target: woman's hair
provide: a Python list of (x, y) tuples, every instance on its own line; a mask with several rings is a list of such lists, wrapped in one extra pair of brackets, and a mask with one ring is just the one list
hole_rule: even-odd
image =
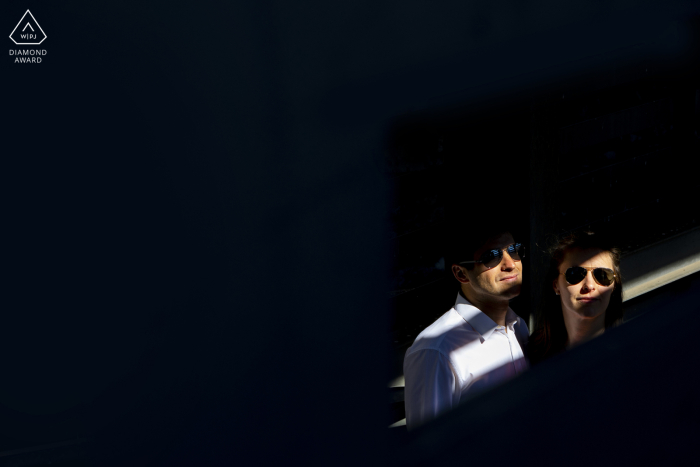
[(555, 295), (552, 285), (560, 273), (559, 268), (567, 252), (573, 249), (584, 249), (595, 248), (608, 252), (611, 258), (615, 275), (614, 281), (615, 285), (605, 316), (605, 328), (607, 329), (620, 323), (623, 317), (622, 296), (622, 288), (620, 266), (620, 250), (614, 246), (606, 236), (587, 231), (583, 232), (572, 233), (562, 238), (548, 250), (551, 258), (548, 271), (543, 286), (540, 311), (534, 333), (530, 338), (530, 360), (534, 364), (564, 350), (568, 336), (563, 317), (560, 296)]

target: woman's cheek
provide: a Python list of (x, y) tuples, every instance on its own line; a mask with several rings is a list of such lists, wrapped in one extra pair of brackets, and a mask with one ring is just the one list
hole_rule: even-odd
[(606, 310), (608, 306), (610, 301), (611, 295), (612, 297), (613, 290), (611, 287), (604, 295), (604, 302), (605, 308)]

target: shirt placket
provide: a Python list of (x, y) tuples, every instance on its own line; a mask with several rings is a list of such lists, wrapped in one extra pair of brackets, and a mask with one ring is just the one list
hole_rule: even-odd
[(511, 359), (511, 363), (513, 366), (514, 373), (516, 374), (519, 372), (518, 367), (515, 362), (515, 360), (513, 357), (513, 352), (511, 340), (508, 332), (507, 331), (505, 326), (497, 326), (496, 331), (500, 333), (507, 341), (508, 342)]

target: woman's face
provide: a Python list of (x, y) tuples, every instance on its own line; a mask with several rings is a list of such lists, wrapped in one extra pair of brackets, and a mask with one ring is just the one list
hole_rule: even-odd
[(559, 267), (559, 277), (553, 281), (554, 292), (560, 295), (563, 314), (567, 314), (578, 319), (593, 319), (603, 316), (608, 306), (615, 285), (614, 281), (609, 287), (600, 285), (593, 279), (593, 271), (587, 271), (586, 277), (578, 284), (572, 285), (567, 283), (564, 274), (568, 268), (577, 266), (597, 268), (605, 268), (614, 270), (611, 256), (609, 252), (595, 248), (583, 249), (574, 248), (568, 251)]

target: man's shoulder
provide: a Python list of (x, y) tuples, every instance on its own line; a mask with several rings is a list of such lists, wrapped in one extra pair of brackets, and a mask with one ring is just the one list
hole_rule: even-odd
[(422, 331), (416, 338), (413, 344), (406, 352), (406, 356), (420, 351), (429, 350), (437, 351), (449, 356), (450, 352), (464, 345), (469, 341), (477, 340), (480, 336), (457, 312), (453, 307), (444, 314), (433, 323)]

